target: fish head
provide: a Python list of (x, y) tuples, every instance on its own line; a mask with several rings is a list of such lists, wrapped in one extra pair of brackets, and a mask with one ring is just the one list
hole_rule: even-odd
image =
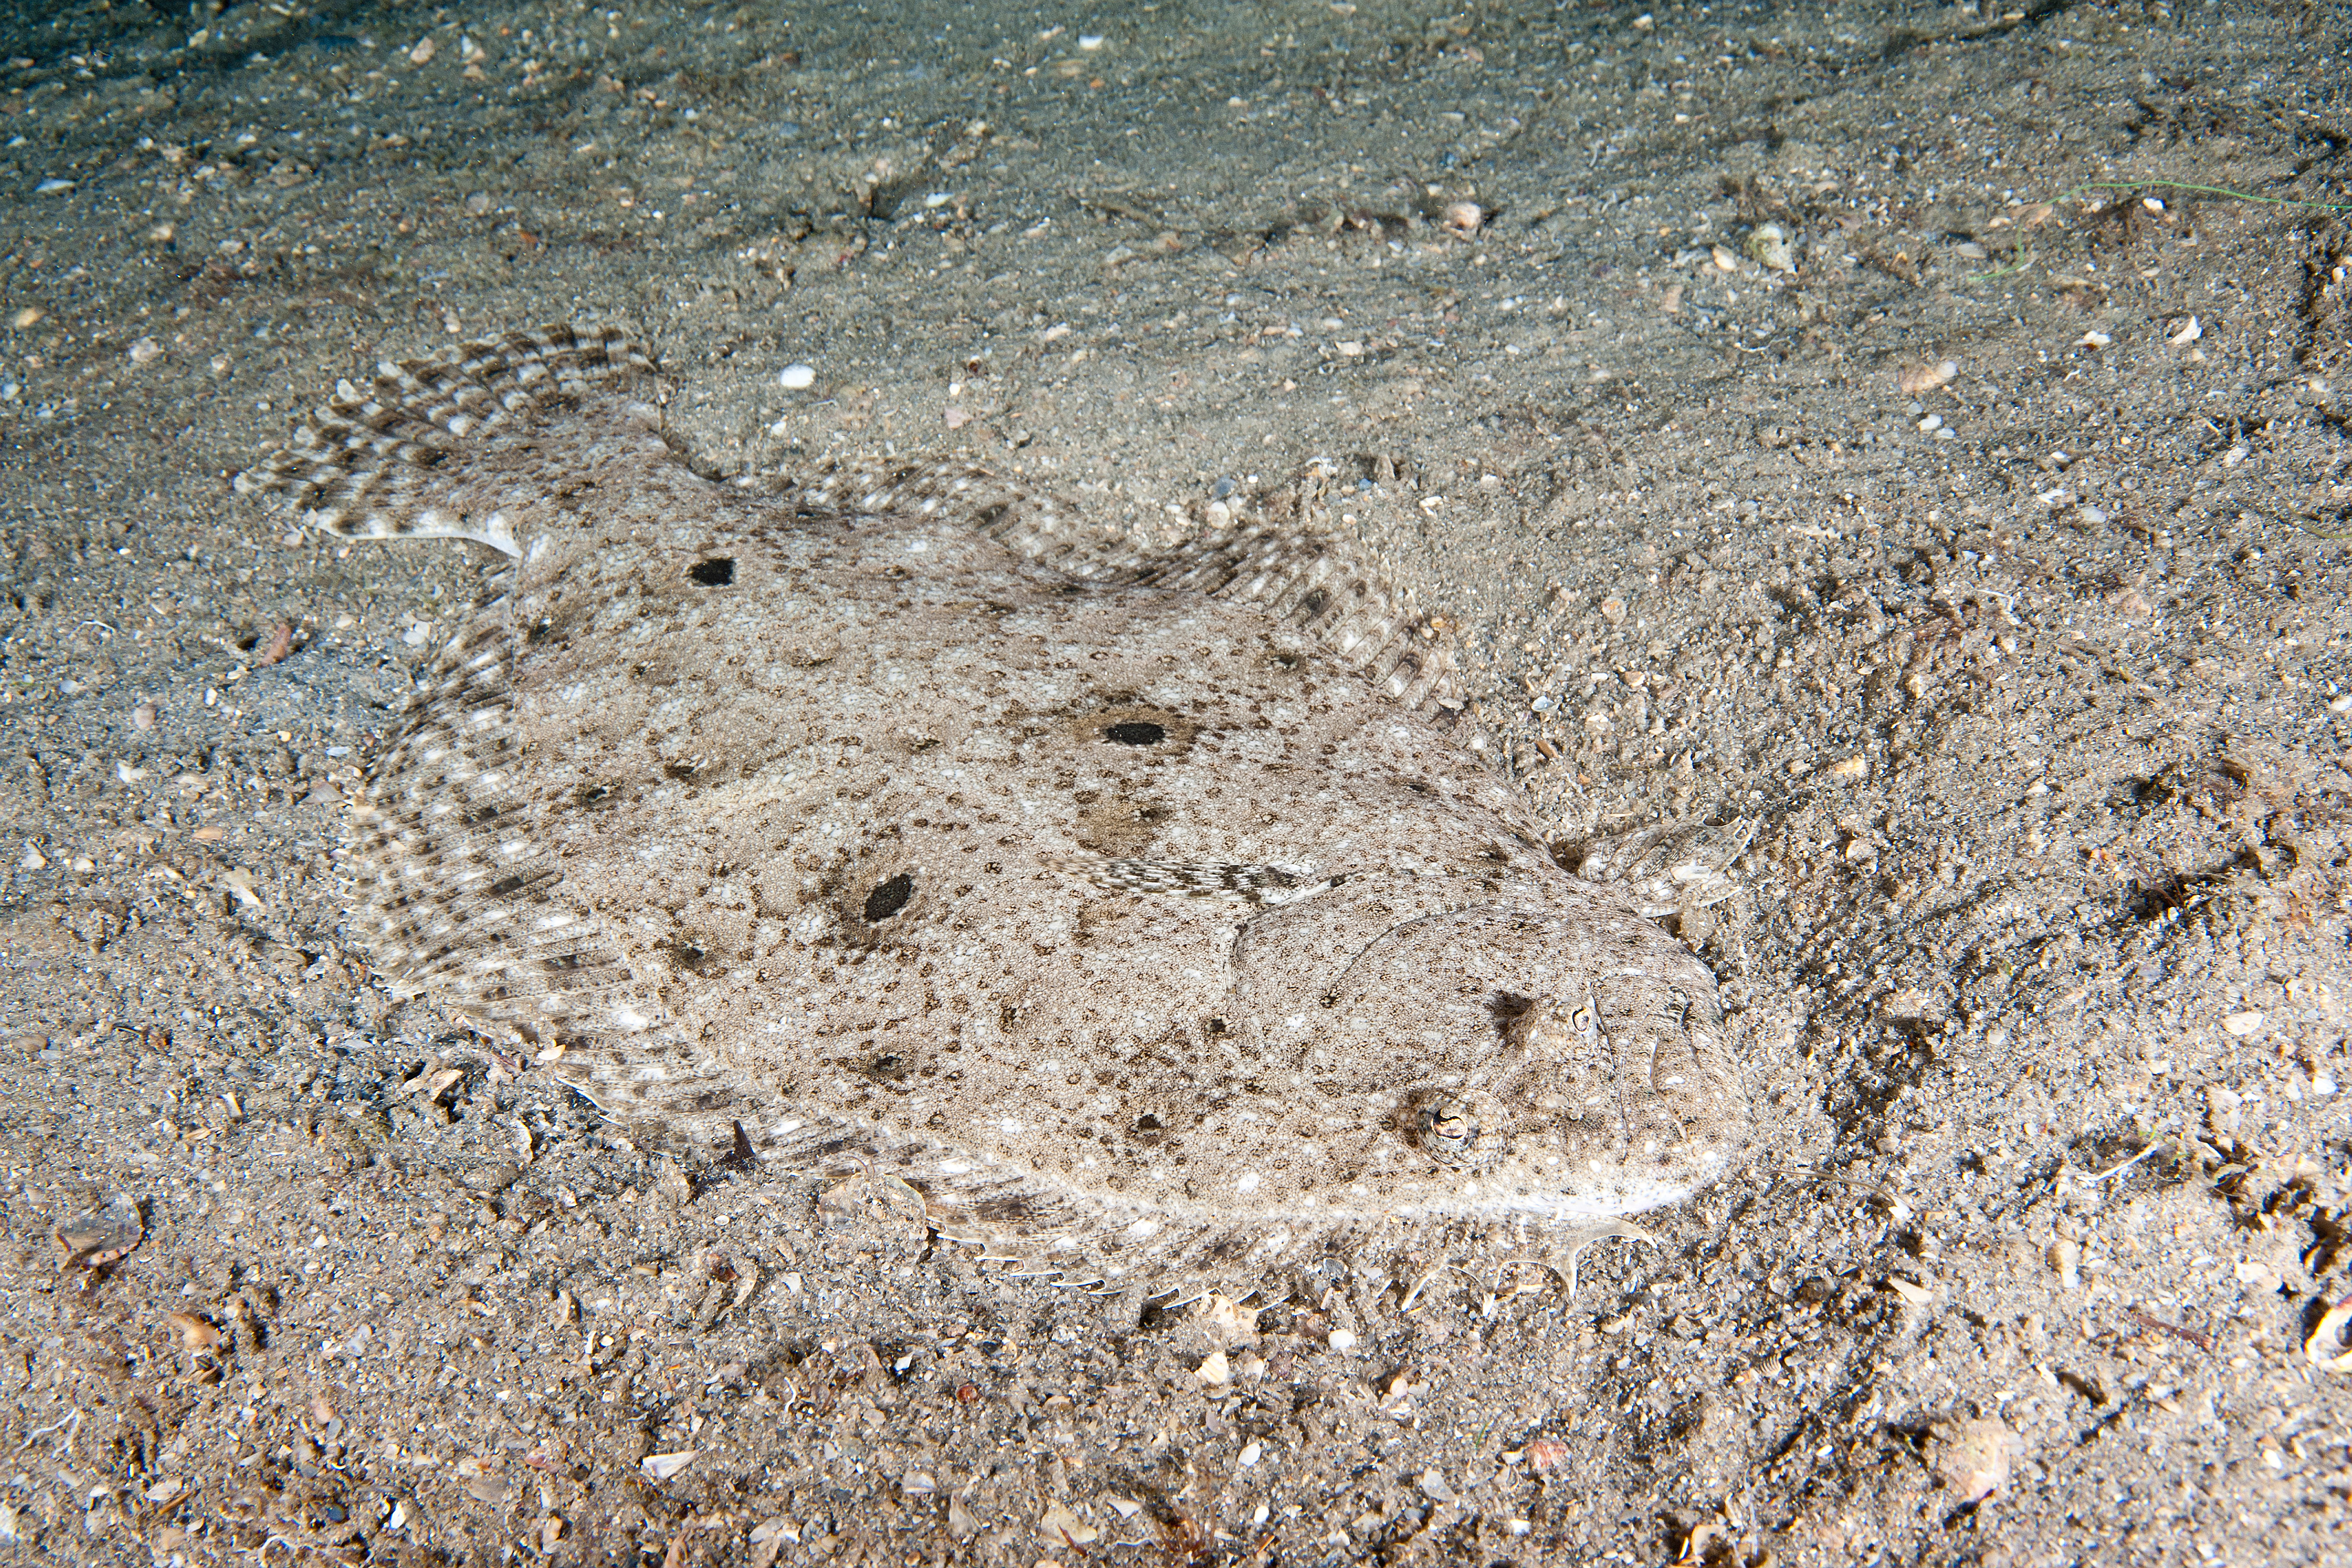
[(1320, 1025), (1306, 1054), (1308, 1076), (1363, 1105), (1370, 1163), (1384, 1173), (1382, 1200), (1395, 1211), (1574, 1218), (1628, 1214), (1679, 1201), (1724, 1173), (1748, 1142), (1749, 1110), (1712, 973), (1673, 936), (1631, 910), (1601, 921), (1583, 910), (1570, 912), (1485, 908), (1444, 911), (1396, 924), (1362, 950), (1321, 998)]

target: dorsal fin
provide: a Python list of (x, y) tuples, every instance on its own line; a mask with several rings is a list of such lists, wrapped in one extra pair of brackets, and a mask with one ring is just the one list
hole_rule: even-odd
[[(654, 365), (648, 352), (617, 326), (560, 322), (455, 346), (424, 357), (383, 365), (365, 389), (345, 381), (285, 447), (236, 479), (238, 492), (285, 494), (312, 525), (344, 538), (469, 538), (518, 556), (517, 520), (534, 499), (497, 494), (495, 462), (459, 492), (439, 479), (446, 461), (464, 446), (520, 438), (555, 409), (623, 394)], [(1337, 539), (1265, 514), (1237, 519), (1163, 551), (1139, 550), (1118, 536), (1087, 528), (1075, 510), (1050, 496), (964, 462), (841, 465), (800, 483), (800, 502), (821, 510), (950, 511), (1020, 555), (1081, 581), (1186, 589), (1252, 606), (1312, 639), (1399, 704), (1448, 718), (1462, 706), (1452, 657), (1428, 617), (1408, 611), (1388, 581), (1353, 558)], [(643, 432), (658, 426), (652, 409), (618, 408)], [(593, 447), (612, 432), (583, 429), (572, 438)]]
[(1429, 617), (1409, 611), (1386, 579), (1351, 557), (1340, 541), (1286, 520), (1261, 515), (1237, 519), (1163, 551), (1139, 550), (1118, 536), (1087, 529), (1069, 505), (967, 462), (846, 465), (817, 475), (799, 491), (802, 504), (823, 510), (944, 511), (959, 515), (1019, 555), (1081, 581), (1184, 589), (1255, 607), (1285, 626), (1303, 632), (1401, 705), (1449, 716), (1462, 706), (1452, 655)]
[(235, 479), (239, 493), (283, 493), (313, 526), (343, 537), (453, 537), (475, 539), (512, 554), (520, 553), (511, 528), (494, 508), (478, 517), (447, 505), (434, 480), (446, 459), (466, 443), (483, 441), (541, 420), (551, 409), (624, 392), (653, 365), (646, 350), (617, 327), (591, 323), (558, 323), (450, 347), (421, 358), (383, 364), (368, 386), (341, 381), (333, 398), (312, 413), (288, 445)]

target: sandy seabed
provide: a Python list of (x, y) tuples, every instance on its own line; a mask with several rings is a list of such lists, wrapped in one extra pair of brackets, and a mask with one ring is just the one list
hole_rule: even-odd
[[(2352, 1555), (2352, 1364), (2329, 1306), (2352, 1292), (2346, 1258), (2352, 582), (2352, 64), (2340, 5), (2021, 3), (1980, 5), (854, 7), (17, 5), (0, 22), (0, 1548), (68, 1563), (2268, 1563)], [(1158, 1313), (992, 1276), (793, 1176), (631, 1151), (563, 1089), (373, 981), (343, 927), (335, 856), (344, 804), (418, 673), (482, 591), (489, 552), (322, 541), (228, 489), (340, 375), (507, 327), (575, 317), (631, 322), (659, 350), (670, 426), (712, 472), (788, 469), (823, 457), (967, 452), (1151, 541), (1183, 538), (1214, 500), (1280, 497), (1360, 542), (1455, 631), (1475, 715), (1561, 831), (1747, 821), (1740, 894), (1692, 937), (1736, 1007), (1766, 1134), (1750, 1166), (1651, 1225), (1661, 1245), (1596, 1249), (1571, 1300), (1550, 1279), (1373, 1269), (1230, 1305)]]

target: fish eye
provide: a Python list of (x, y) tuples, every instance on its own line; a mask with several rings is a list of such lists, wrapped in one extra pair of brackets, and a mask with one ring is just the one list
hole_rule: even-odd
[(1443, 1096), (1422, 1109), (1418, 1141), (1423, 1148), (1443, 1158), (1457, 1158), (1468, 1152), (1475, 1143), (1480, 1129), (1469, 1104), (1454, 1096)]

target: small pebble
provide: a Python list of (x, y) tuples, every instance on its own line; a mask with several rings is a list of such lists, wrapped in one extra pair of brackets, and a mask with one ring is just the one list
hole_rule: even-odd
[(128, 356), (135, 365), (145, 365), (163, 356), (164, 352), (152, 337), (142, 337), (136, 340), (128, 347)]
[(407, 57), (412, 63), (421, 66), (432, 61), (437, 50), (437, 45), (428, 37), (418, 41), (408, 52)]
[(784, 368), (779, 374), (778, 383), (783, 389), (798, 391), (811, 388), (815, 383), (815, 373), (813, 367), (805, 363), (794, 363)]
[(1332, 1350), (1343, 1352), (1352, 1349), (1358, 1343), (1358, 1336), (1348, 1329), (1338, 1329), (1329, 1333), (1328, 1343)]
[(141, 731), (152, 731), (154, 727), (158, 712), (156, 705), (152, 702), (142, 702), (132, 710), (131, 721), (134, 729)]

